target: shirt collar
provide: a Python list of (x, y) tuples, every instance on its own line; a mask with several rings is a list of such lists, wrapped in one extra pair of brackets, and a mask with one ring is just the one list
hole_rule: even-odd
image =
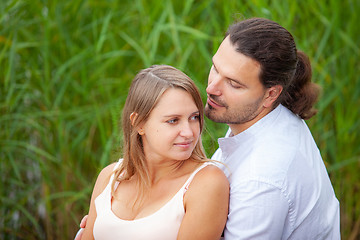
[(233, 152), (238, 148), (255, 137), (260, 134), (267, 129), (267, 126), (271, 125), (276, 119), (285, 107), (281, 105), (279, 105), (265, 116), (254, 124), (244, 131), (232, 137), (231, 129), (229, 128), (225, 136), (225, 137), (218, 139), (219, 146), (222, 151), (224, 157), (225, 157)]

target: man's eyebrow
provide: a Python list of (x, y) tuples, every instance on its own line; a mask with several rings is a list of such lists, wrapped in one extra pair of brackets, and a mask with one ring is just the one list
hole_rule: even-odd
[[(245, 87), (246, 87), (246, 85), (239, 81), (239, 80), (227, 77), (225, 78), (228, 79), (228, 80), (236, 82), (236, 83)], [(218, 72), (218, 71), (214, 63), (213, 58), (212, 61), (213, 66), (217, 72)]]
[(238, 80), (230, 78), (227, 78), (227, 79), (236, 83), (244, 87), (246, 87), (246, 85)]
[(216, 66), (213, 60), (213, 57), (212, 59), (212, 64), (215, 69), (216, 70), (217, 70)]

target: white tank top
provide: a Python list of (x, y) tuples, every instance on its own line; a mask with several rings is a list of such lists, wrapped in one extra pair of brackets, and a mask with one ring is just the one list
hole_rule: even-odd
[[(184, 194), (196, 173), (206, 166), (211, 164), (207, 162), (203, 164), (193, 172), (185, 183), (175, 195), (164, 205), (156, 212), (148, 216), (139, 219), (131, 220), (123, 220), (116, 216), (111, 209), (111, 185), (114, 175), (111, 176), (109, 183), (104, 190), (95, 200), (95, 204), (97, 215), (97, 217), (94, 224), (93, 233), (96, 240), (106, 239), (107, 240), (113, 239), (122, 240), (176, 240), (182, 220), (185, 213), (183, 201)], [(116, 168), (120, 163), (121, 159), (115, 167)]]

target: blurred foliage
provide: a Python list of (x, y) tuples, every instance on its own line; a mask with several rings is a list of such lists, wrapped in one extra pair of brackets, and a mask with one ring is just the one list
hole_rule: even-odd
[[(97, 175), (102, 168), (121, 156), (121, 131), (118, 122), (130, 82), (139, 70), (154, 64), (169, 64), (181, 69), (196, 82), (205, 101), (206, 95), (207, 76), (211, 65), (211, 58), (219, 45), (227, 28), (234, 20), (252, 17), (264, 17), (277, 21), (293, 34), (299, 48), (308, 54), (312, 62), (314, 81), (322, 86), (323, 91), (318, 105), (319, 113), (308, 122), (325, 161), (337, 196), (341, 205), (341, 230), (343, 239), (360, 239), (360, 178), (359, 117), (360, 93), (359, 64), (360, 54), (359, 1), (317, 1), (313, 0), (275, 1), (256, 0), (250, 1), (229, 1), (211, 0), (207, 1), (103, 0), (1, 0), (0, 5), (0, 167), (1, 171), (0, 200), (0, 239), (71, 239), (76, 234), (81, 217), (87, 213), (92, 188)], [(204, 145), (210, 157), (217, 147), (217, 138), (223, 136), (228, 127), (206, 120), (207, 128), (203, 135)]]

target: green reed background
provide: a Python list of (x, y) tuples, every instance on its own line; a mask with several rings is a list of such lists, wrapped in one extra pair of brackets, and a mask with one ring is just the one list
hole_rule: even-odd
[[(92, 188), (99, 170), (121, 156), (121, 131), (119, 124), (122, 106), (126, 97), (130, 81), (139, 70), (154, 64), (169, 64), (183, 70), (196, 82), (205, 101), (205, 91), (211, 60), (229, 24), (238, 18), (263, 17), (277, 21), (293, 33), (299, 49), (305, 51), (311, 59), (313, 68), (313, 80), (322, 86), (323, 92), (318, 105), (319, 113), (308, 123), (321, 151), (341, 206), (341, 229), (343, 239), (360, 239), (360, 144), (359, 131), (360, 81), (359, 77), (360, 41), (359, 13), (360, 1), (338, 0), (320, 1), (316, 0), (268, 1), (262, 0), (246, 1), (186, 0), (182, 1), (118, 0), (0, 0), (0, 165), (1, 169), (0, 202), (0, 239), (71, 239), (77, 230), (81, 217), (87, 213)], [(209, 157), (217, 147), (216, 139), (224, 135), (227, 126), (206, 121), (208, 129), (203, 133), (204, 144)]]

